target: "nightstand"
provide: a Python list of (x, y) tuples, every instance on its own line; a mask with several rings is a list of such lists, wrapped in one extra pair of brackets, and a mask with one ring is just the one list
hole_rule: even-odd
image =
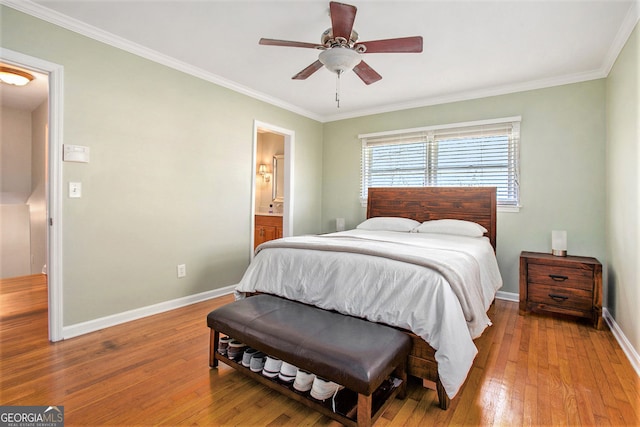
[(591, 319), (595, 328), (600, 329), (602, 325), (602, 266), (597, 259), (590, 257), (572, 256), (560, 257), (545, 253), (522, 252), (520, 256), (519, 313), (523, 315), (532, 310), (559, 313)]

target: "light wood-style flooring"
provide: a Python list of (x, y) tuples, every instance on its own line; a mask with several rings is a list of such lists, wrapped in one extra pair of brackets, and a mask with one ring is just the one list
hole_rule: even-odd
[[(206, 316), (212, 309), (232, 301), (232, 296), (218, 298), (57, 343), (48, 343), (46, 304), (43, 311), (42, 298), (46, 301), (46, 280), (40, 275), (0, 281), (0, 405), (64, 405), (66, 426), (235, 425), (239, 426), (336, 425), (333, 421), (256, 383), (225, 365), (210, 371), (207, 360), (209, 330), (206, 325)], [(550, 425), (640, 425), (640, 380), (609, 330), (596, 331), (587, 324), (563, 318), (537, 315), (519, 316), (517, 303), (498, 300), (490, 312), (494, 323), (476, 342), (480, 351), (464, 387), (446, 412), (437, 408), (436, 392), (421, 387), (419, 381), (410, 381), (407, 399), (395, 401), (375, 426), (484, 425)]]

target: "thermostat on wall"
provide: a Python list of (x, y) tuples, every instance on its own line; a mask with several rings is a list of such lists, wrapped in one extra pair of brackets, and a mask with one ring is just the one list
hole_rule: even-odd
[(64, 144), (63, 161), (88, 163), (90, 151), (89, 147), (76, 145), (70, 145)]

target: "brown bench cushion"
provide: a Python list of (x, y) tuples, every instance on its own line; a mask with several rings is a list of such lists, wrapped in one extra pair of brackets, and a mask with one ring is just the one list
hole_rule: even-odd
[(410, 337), (393, 328), (269, 295), (257, 295), (222, 306), (208, 314), (207, 323), (210, 328), (226, 334), (266, 353), (272, 355), (362, 394), (369, 395), (399, 366), (405, 362), (411, 347)]

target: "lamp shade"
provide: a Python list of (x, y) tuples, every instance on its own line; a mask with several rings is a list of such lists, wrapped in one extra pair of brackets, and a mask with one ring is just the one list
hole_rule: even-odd
[(361, 61), (360, 54), (350, 48), (338, 47), (334, 47), (323, 51), (319, 55), (319, 60), (326, 68), (335, 73), (340, 74), (346, 71), (350, 71)]
[(552, 254), (556, 256), (567, 256), (567, 232), (564, 230), (552, 230)]

